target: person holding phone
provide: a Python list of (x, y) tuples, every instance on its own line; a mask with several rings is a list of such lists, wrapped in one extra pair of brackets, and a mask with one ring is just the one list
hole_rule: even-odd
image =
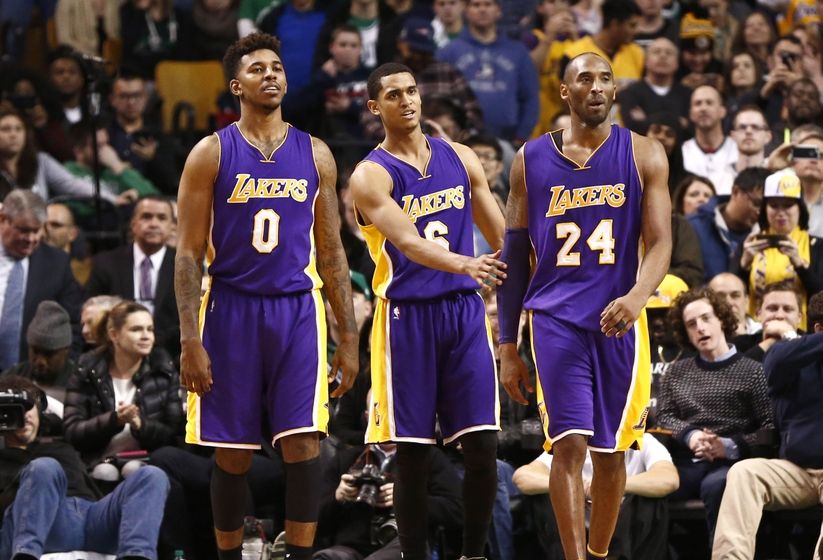
[(823, 131), (818, 130), (805, 135), (798, 144), (791, 147), (791, 166), (800, 179), (804, 201), (809, 211), (809, 233), (814, 236), (823, 237), (823, 161), (820, 156), (823, 151)]
[(795, 282), (797, 288), (802, 294), (801, 325), (806, 326), (806, 301), (809, 296), (823, 289), (823, 243), (820, 238), (810, 235), (808, 229), (809, 213), (801, 194), (802, 190), (800, 180), (793, 170), (786, 169), (770, 175), (766, 180), (764, 191), (764, 200), (759, 217), (760, 231), (754, 232), (747, 237), (733, 262), (735, 270), (748, 285), (750, 294), (749, 313), (754, 315), (761, 305), (765, 289), (768, 284), (788, 280)]
[(785, 96), (789, 86), (803, 76), (801, 61), (803, 50), (802, 44), (798, 38), (790, 35), (780, 37), (767, 59), (767, 74), (764, 78), (764, 83), (760, 89), (759, 96), (762, 106), (766, 107), (766, 115), (769, 123), (773, 123), (780, 120)]

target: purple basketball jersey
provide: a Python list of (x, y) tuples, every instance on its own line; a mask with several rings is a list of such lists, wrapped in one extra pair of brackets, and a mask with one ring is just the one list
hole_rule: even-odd
[[(426, 136), (431, 155), (423, 175), (413, 166), (380, 147), (369, 153), (364, 160), (376, 163), (385, 169), (392, 178), (393, 186), (391, 196), (416, 227), (420, 236), (439, 243), (454, 253), (473, 256), (472, 214), (470, 196), (470, 181), (465, 166), (451, 146), (443, 140)], [(436, 270), (415, 263), (407, 258), (372, 225), (361, 226), (376, 266), (373, 282), (374, 293), (382, 298), (405, 300), (424, 300), (458, 292), (476, 290), (478, 285), (471, 277)]]
[(632, 134), (629, 130), (613, 125), (609, 136), (581, 167), (561, 152), (551, 134), (546, 134), (526, 143), (524, 155), (525, 174), (529, 211), (529, 233), (536, 255), (536, 267), (527, 292), (524, 308), (541, 311), (587, 330), (599, 331), (600, 313), (610, 301), (627, 293), (635, 285), (640, 263), (640, 252), (642, 185), (634, 158)]
[(314, 207), (319, 188), (319, 176), (315, 163), (310, 135), (290, 126), (281, 145), (268, 157), (244, 138), (236, 123), (217, 132), (220, 144), (219, 170), (214, 187), (212, 229), (207, 257), (209, 275), (219, 282), (241, 291), (261, 295), (284, 295), (321, 288), (322, 283), (316, 271), (314, 249)]

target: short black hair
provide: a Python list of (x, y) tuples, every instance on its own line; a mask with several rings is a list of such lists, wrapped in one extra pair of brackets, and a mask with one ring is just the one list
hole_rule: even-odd
[(280, 58), (280, 40), (270, 34), (259, 32), (255, 32), (233, 43), (227, 50), (223, 59), (223, 65), (225, 74), (227, 81), (236, 78), (240, 60), (244, 56), (252, 52), (259, 50), (271, 50)]
[(757, 190), (762, 190), (765, 185), (766, 179), (771, 173), (767, 169), (760, 167), (750, 167), (741, 171), (734, 180), (733, 185), (742, 191), (749, 194)]
[(471, 136), (464, 141), (464, 144), (472, 148), (479, 146), (489, 147), (493, 148), (497, 160), (502, 161), (503, 152), (499, 143), (494, 136), (487, 134), (476, 134)]
[(69, 126), (67, 134), (69, 140), (73, 148), (79, 148), (85, 146), (87, 142), (89, 142), (93, 133), (97, 130), (89, 119), (84, 119)]
[(367, 85), (369, 99), (376, 100), (382, 88), (381, 80), (385, 77), (400, 73), (408, 73), (414, 75), (413, 71), (407, 66), (403, 64), (394, 62), (382, 64), (371, 72), (368, 78)]
[(602, 27), (605, 28), (613, 21), (620, 23), (624, 22), (634, 16), (641, 16), (642, 14), (634, 0), (607, 0), (601, 5), (602, 17)]
[(47, 54), (47, 66), (51, 66), (55, 61), (63, 59), (71, 59), (82, 69), (80, 62), (80, 55), (72, 46), (61, 44)]

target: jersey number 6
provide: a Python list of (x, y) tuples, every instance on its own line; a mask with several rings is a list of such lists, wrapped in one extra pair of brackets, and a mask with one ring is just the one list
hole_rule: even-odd
[(254, 224), (252, 238), (252, 246), (260, 253), (265, 254), (269, 254), (277, 247), (279, 240), (279, 225), (280, 217), (273, 209), (261, 209), (254, 215)]
[[(556, 224), (556, 238), (561, 239), (565, 238), (565, 242), (557, 254), (556, 266), (580, 266), (581, 260), (580, 252), (571, 251), (581, 236), (581, 229), (575, 222), (562, 222)], [(611, 219), (602, 219), (587, 239), (586, 243), (591, 250), (600, 252), (598, 259), (598, 264), (615, 264), (614, 248), (615, 242), (613, 235)]]

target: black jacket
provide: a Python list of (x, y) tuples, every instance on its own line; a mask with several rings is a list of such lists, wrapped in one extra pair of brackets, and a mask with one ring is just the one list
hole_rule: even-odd
[(823, 333), (816, 333), (788, 341), (781, 341), (774, 345), (766, 355), (764, 367), (769, 394), (774, 405), (775, 426), (780, 436), (780, 457), (794, 463), (803, 468), (823, 469), (823, 416), (820, 411), (823, 400)]
[[(70, 378), (67, 388), (63, 424), (66, 440), (82, 453), (87, 461), (96, 459), (105, 449), (112, 438), (124, 428), (117, 423), (116, 407), (113, 385), (109, 371), (109, 360), (106, 352), (94, 351), (81, 356), (77, 373)], [(165, 445), (174, 444), (183, 422), (183, 415), (178, 374), (169, 356), (160, 349), (155, 349), (143, 362), (132, 380), (137, 388), (135, 400), (140, 410), (142, 425), (139, 431), (132, 430), (132, 434), (144, 449), (150, 451)]]
[[(156, 344), (166, 350), (175, 361), (179, 360), (180, 348), (180, 330), (174, 286), (174, 263), (176, 252), (170, 246), (167, 250), (158, 273), (154, 304), (154, 312)], [(135, 300), (134, 285), (134, 260), (133, 243), (126, 246), (98, 254), (95, 258), (86, 290), (89, 297), (100, 295), (114, 295), (131, 300)]]

